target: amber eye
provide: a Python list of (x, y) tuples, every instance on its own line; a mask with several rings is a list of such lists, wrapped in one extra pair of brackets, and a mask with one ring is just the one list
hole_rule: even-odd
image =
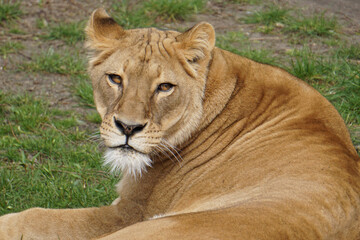
[(111, 82), (119, 85), (122, 85), (122, 77), (118, 75), (114, 74), (108, 74), (108, 77)]
[(157, 89), (158, 91), (167, 92), (171, 90), (174, 86), (173, 84), (169, 83), (163, 83), (159, 85)]

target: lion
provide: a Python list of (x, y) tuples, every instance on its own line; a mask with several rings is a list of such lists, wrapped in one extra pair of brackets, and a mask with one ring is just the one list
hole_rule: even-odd
[(109, 206), (80, 209), (51, 209), (33, 208), (22, 212), (5, 215), (0, 218), (0, 239), (245, 239), (360, 239), (360, 186), (359, 157), (351, 141), (346, 125), (334, 107), (319, 93), (309, 85), (279, 68), (259, 63), (215, 47), (215, 31), (211, 24), (202, 21), (184, 33), (152, 28), (124, 30), (101, 8), (93, 12), (86, 28), (87, 46), (92, 53), (89, 63), (89, 75), (92, 80), (96, 108), (102, 119), (100, 130), (101, 136), (106, 146), (105, 161), (113, 171), (120, 171), (124, 174), (117, 187), (119, 197)]

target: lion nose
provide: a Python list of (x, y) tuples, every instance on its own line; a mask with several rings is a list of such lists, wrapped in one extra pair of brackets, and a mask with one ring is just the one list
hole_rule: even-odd
[(139, 124), (131, 125), (126, 124), (123, 122), (114, 118), (115, 126), (125, 135), (129, 137), (130, 136), (134, 135), (134, 134), (143, 130), (147, 123), (146, 123), (143, 125)]

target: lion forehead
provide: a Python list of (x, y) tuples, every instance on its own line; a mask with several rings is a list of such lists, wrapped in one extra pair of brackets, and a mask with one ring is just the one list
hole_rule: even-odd
[(110, 48), (96, 56), (95, 58), (91, 59), (90, 64), (93, 67), (97, 66), (103, 63), (111, 57), (116, 59), (116, 62), (124, 62), (129, 59), (128, 64), (136, 63), (139, 68), (140, 64), (147, 63), (151, 61), (156, 62), (156, 61), (165, 62), (174, 55), (174, 49), (172, 43), (176, 41), (176, 36), (180, 33), (172, 31), (163, 31), (153, 28), (148, 29), (138, 29), (130, 30), (127, 38), (120, 42), (115, 40), (112, 48)]

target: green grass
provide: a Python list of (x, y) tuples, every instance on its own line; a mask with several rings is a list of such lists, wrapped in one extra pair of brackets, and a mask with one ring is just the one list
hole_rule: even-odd
[(319, 60), (315, 57), (313, 53), (309, 48), (305, 47), (303, 49), (299, 50), (295, 50), (292, 54), (293, 58), (290, 61), (290, 69), (288, 69), (292, 74), (301, 79), (305, 80), (313, 85), (317, 82), (312, 80), (318, 80), (322, 78), (323, 77), (319, 71), (320, 71)]
[[(287, 34), (291, 34), (295, 35), (295, 38), (310, 37), (328, 37), (336, 35), (337, 30), (339, 29), (339, 25), (335, 17), (327, 17), (324, 12), (318, 14), (314, 14), (310, 16), (306, 16), (296, 13), (297, 17), (291, 15), (295, 15), (294, 11), (275, 4), (271, 4), (263, 9), (255, 12), (244, 19), (245, 23), (250, 23), (259, 24), (263, 26), (256, 29), (264, 33), (268, 33), (273, 31), (276, 24), (281, 24), (282, 31)], [(303, 39), (297, 39), (297, 41), (303, 41)]]
[[(350, 66), (346, 63), (342, 63), (342, 67), (348, 67), (347, 71), (353, 72), (353, 75), (348, 78), (339, 80), (337, 84), (330, 88), (328, 92), (324, 94), (335, 106), (338, 110), (348, 125), (359, 125), (360, 123), (360, 78), (360, 72), (355, 72), (354, 68)], [(354, 140), (360, 145), (360, 137), (354, 138)]]
[(124, 28), (129, 29), (143, 27), (147, 27), (151, 26), (155, 24), (153, 19), (152, 17), (147, 15), (144, 10), (142, 5), (141, 4), (137, 4), (133, 5), (128, 2), (130, 1), (122, 0), (118, 1), (112, 5), (111, 17), (119, 24)]
[(32, 72), (40, 72), (55, 73), (67, 75), (76, 75), (85, 74), (86, 71), (84, 59), (79, 57), (78, 54), (63, 54), (56, 53), (51, 49), (46, 52), (44, 52), (38, 55), (34, 56), (32, 60), (28, 62), (21, 65), (20, 70)]
[(50, 40), (61, 40), (70, 45), (72, 45), (80, 41), (83, 41), (85, 37), (84, 34), (84, 30), (83, 30), (85, 26), (84, 22), (75, 22), (73, 23), (60, 23), (59, 25), (48, 27), (50, 28), (46, 31), (50, 32), (46, 35), (42, 36), (43, 39)]
[[(85, 57), (78, 54), (78, 50), (74, 48), (65, 54), (52, 50), (38, 54), (31, 54), (32, 60), (20, 65), (20, 70), (30, 73), (63, 74), (72, 79), (73, 87), (69, 90), (79, 98), (79, 105), (89, 111), (84, 117), (73, 111), (60, 110), (50, 106), (46, 101), (24, 94), (15, 96), (11, 93), (0, 93), (0, 215), (7, 213), (20, 211), (34, 206), (56, 208), (73, 208), (106, 205), (117, 197), (113, 187), (119, 178), (111, 175), (101, 166), (102, 162), (97, 142), (91, 141), (92, 130), (86, 130), (90, 123), (100, 124), (101, 120), (99, 114), (95, 111), (90, 80), (86, 77)], [(256, 61), (284, 67), (293, 74), (311, 84), (335, 105), (350, 128), (354, 145), (360, 145), (360, 79), (359, 70), (360, 44), (345, 44), (336, 33), (339, 28), (335, 18), (328, 18), (323, 14), (316, 14), (312, 16), (289, 18), (290, 13), (294, 11), (271, 5), (256, 13), (257, 17), (253, 16), (257, 24), (265, 26), (269, 32), (278, 21), (285, 26), (278, 33), (285, 39), (291, 37), (303, 43), (311, 39), (311, 43), (320, 43), (329, 42), (333, 49), (329, 47), (320, 53), (312, 50), (308, 47), (290, 46), (295, 49), (289, 56), (275, 49), (270, 50), (254, 45), (242, 31), (230, 32), (217, 36), (217, 46), (240, 55), (248, 57)], [(161, 25), (165, 22), (190, 18), (194, 13), (202, 11), (203, 7), (194, 5), (195, 1), (177, 1), (188, 6), (173, 10), (175, 1), (118, 1), (113, 5), (111, 14), (124, 28), (134, 28)], [(83, 36), (72, 40), (71, 29), (64, 30), (57, 26), (47, 26), (45, 20), (38, 20), (37, 26), (48, 30), (49, 44), (55, 39), (63, 41), (70, 45), (83, 41)], [(0, 54), (5, 57), (23, 48), (21, 44), (10, 41), (0, 47)], [(231, 3), (244, 3), (249, 4), (251, 0), (235, 0)], [(74, 31), (74, 35), (80, 36), (78, 29)], [(184, 9), (188, 9), (183, 16)], [(15, 19), (18, 15), (9, 19)]]
[(79, 130), (78, 126), (82, 122), (74, 112), (50, 108), (48, 103), (43, 100), (34, 98), (26, 94), (15, 96), (0, 92), (0, 119), (2, 123), (0, 127), (0, 193), (0, 215), (11, 212), (23, 210), (33, 206), (57, 208), (71, 208), (103, 205), (108, 204), (115, 198), (114, 185), (119, 178), (107, 174), (101, 166), (101, 155), (98, 150), (97, 143), (89, 140), (89, 133), (83, 130)]
[(264, 49), (258, 49), (253, 47), (250, 47), (242, 49), (239, 51), (233, 51), (240, 55), (261, 63), (273, 65), (277, 65), (277, 61), (276, 57), (274, 57), (271, 51), (272, 50)]
[(9, 3), (8, 1), (2, 0), (0, 2), (0, 25), (4, 23), (2, 22), (7, 22), (11, 20), (15, 19), (22, 15), (22, 11), (20, 9), (20, 3)]
[(197, 13), (203, 9), (207, 1), (201, 0), (150, 0), (144, 2), (144, 10), (154, 17), (155, 19), (159, 18), (163, 20), (185, 20), (190, 16)]
[(217, 39), (216, 40), (219, 47), (225, 47), (229, 44), (232, 44), (237, 43), (242, 45), (244, 43), (249, 43), (248, 38), (244, 33), (240, 31), (236, 32), (230, 31), (225, 34), (221, 35), (218, 35)]
[(95, 111), (93, 111), (89, 112), (86, 116), (86, 120), (89, 120), (87, 121), (94, 123), (99, 124), (103, 121), (102, 120), (99, 114)]
[(46, 19), (41, 18), (37, 18), (36, 21), (36, 27), (40, 29), (45, 29), (48, 25), (48, 21), (47, 23)]
[(87, 75), (81, 75), (77, 76), (73, 77), (74, 94), (79, 98), (81, 105), (81, 106), (89, 108), (89, 113), (85, 116), (86, 120), (93, 123), (100, 124), (101, 122), (101, 118), (99, 114), (95, 111), (95, 105), (93, 97), (93, 91), (90, 79)]
[(20, 35), (26, 34), (24, 31), (15, 27), (13, 29), (12, 27), (9, 31), (9, 33)]
[(273, 65), (277, 63), (276, 58), (272, 56), (272, 51), (265, 49), (261, 49), (253, 47), (245, 34), (241, 32), (229, 32), (225, 34), (218, 36), (216, 45), (220, 48), (251, 59), (255, 61), (267, 64), (271, 64)]
[(336, 48), (335, 55), (339, 57), (356, 60), (360, 60), (360, 43), (356, 43), (349, 46), (344, 46), (340, 48)]
[(285, 22), (288, 16), (289, 10), (279, 6), (279, 5), (272, 4), (265, 8), (264, 10), (258, 11), (248, 16), (245, 20), (246, 23), (257, 23), (262, 24), (268, 26), (270, 26), (276, 23), (280, 23)]
[[(227, 0), (229, 1), (225, 1), (227, 3), (231, 3), (242, 4), (256, 4), (260, 2), (260, 0)], [(224, 2), (224, 1), (220, 0), (220, 1), (217, 2)]]
[(335, 17), (326, 17), (324, 12), (320, 14), (316, 14), (312, 16), (308, 17), (303, 16), (299, 19), (294, 18), (285, 25), (284, 31), (289, 33), (293, 33), (302, 37), (302, 36), (311, 37), (317, 36), (318, 37), (327, 37), (335, 35), (336, 31), (339, 28), (338, 23)]
[(24, 49), (24, 48), (23, 44), (19, 42), (9, 41), (0, 46), (0, 55), (2, 55), (5, 59), (9, 54), (18, 52), (19, 50)]
[(74, 92), (79, 98), (83, 106), (89, 107), (91, 108), (95, 108), (95, 106), (93, 98), (93, 91), (91, 83), (88, 76), (86, 75), (80, 75), (73, 77), (73, 81), (75, 92)]
[(111, 15), (114, 19), (117, 22), (126, 29), (155, 26), (162, 21), (175, 21), (188, 19), (191, 16), (203, 10), (207, 1), (205, 0), (159, 0), (139, 1), (133, 2), (125, 0), (121, 0), (123, 1), (118, 1), (112, 5), (111, 10), (112, 8)]
[(349, 61), (345, 58), (335, 56), (329, 58), (322, 61), (320, 69), (325, 76), (325, 80), (333, 84), (328, 89), (324, 94), (335, 106), (338, 110), (344, 119), (346, 123), (350, 125), (354, 124), (356, 125), (360, 125), (360, 77), (359, 64), (355, 64)]

